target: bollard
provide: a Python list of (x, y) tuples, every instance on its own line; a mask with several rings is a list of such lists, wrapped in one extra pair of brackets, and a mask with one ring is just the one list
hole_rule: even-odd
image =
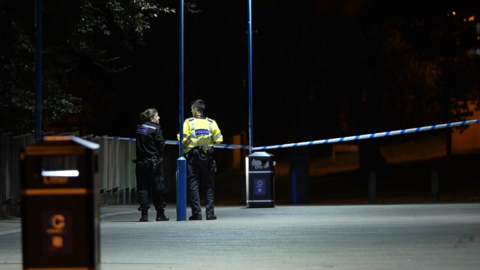
[(186, 159), (183, 157), (181, 157), (177, 159), (177, 206), (177, 221), (185, 221), (186, 219), (186, 212), (187, 208), (186, 201), (187, 201), (186, 196), (187, 187), (186, 186)]
[(372, 204), (376, 203), (376, 174), (374, 170), (370, 170), (369, 175), (369, 203), (373, 203)]
[(291, 204), (298, 204), (297, 195), (297, 176), (296, 171), (294, 171), (292, 172), (291, 189)]
[(439, 202), (439, 186), (438, 175), (438, 171), (435, 169), (433, 169), (431, 173), (431, 201), (434, 202)]

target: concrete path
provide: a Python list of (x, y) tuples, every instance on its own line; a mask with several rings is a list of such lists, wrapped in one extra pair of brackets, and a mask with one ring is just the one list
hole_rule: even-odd
[[(176, 221), (175, 205), (168, 208), (167, 214), (172, 220), (167, 222), (138, 222), (139, 214), (134, 205), (101, 207), (101, 270), (141, 269), (469, 269), (480, 269), (480, 203), (463, 204), (356, 205), (302, 206), (278, 206), (274, 208), (260, 208), (248, 209), (243, 206), (224, 206), (216, 208), (217, 221)], [(0, 270), (22, 270), (20, 220), (0, 220)], [(151, 220), (156, 217), (152, 211)]]

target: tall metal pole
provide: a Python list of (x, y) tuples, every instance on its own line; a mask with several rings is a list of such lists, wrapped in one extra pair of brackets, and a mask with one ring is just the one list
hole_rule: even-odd
[(34, 135), (36, 143), (42, 139), (42, 0), (36, 0), (35, 11), (35, 133)]
[(180, 39), (179, 41), (180, 53), (179, 67), (180, 65), (179, 76), (179, 83), (180, 87), (179, 92), (179, 110), (180, 108), (179, 117), (179, 157), (177, 161), (177, 221), (186, 220), (186, 207), (187, 209), (186, 200), (186, 160), (184, 156), (183, 150), (184, 148), (183, 143), (183, 139), (184, 105), (184, 37), (184, 0), (180, 0)]
[(183, 133), (184, 111), (184, 0), (180, 0), (180, 18), (179, 25), (180, 29), (179, 38), (179, 93), (179, 133), (180, 137), (179, 150), (179, 156), (184, 158), (183, 147), (183, 139), (184, 135)]
[(251, 0), (248, 0), (248, 67), (248, 71), (249, 93), (249, 153), (252, 154), (253, 148), (253, 109), (252, 94), (253, 86), (252, 57), (252, 4)]

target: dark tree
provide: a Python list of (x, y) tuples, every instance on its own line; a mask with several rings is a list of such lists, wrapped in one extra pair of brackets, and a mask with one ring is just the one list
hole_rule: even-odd
[[(128, 68), (129, 64), (121, 61), (121, 57), (131, 52), (134, 44), (143, 44), (145, 34), (150, 27), (152, 19), (163, 13), (175, 12), (174, 10), (161, 5), (161, 1), (149, 0), (93, 0), (71, 1), (48, 0), (43, 2), (43, 95), (43, 118), (46, 123), (63, 115), (79, 112), (84, 102), (70, 93), (72, 88), (87, 87), (81, 91), (91, 91), (88, 78), (84, 83), (85, 74), (81, 74), (80, 67), (86, 63), (90, 63), (100, 68), (101, 72), (119, 72)], [(3, 41), (0, 45), (0, 93), (2, 97), (0, 101), (0, 127), (7, 131), (13, 131), (17, 134), (31, 132), (33, 128), (34, 112), (34, 38), (35, 34), (34, 9), (35, 1), (13, 0), (0, 1), (0, 31)], [(186, 4), (188, 11), (197, 12), (193, 4)]]

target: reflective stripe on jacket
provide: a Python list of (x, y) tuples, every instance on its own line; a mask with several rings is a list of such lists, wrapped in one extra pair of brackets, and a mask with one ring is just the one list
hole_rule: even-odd
[(136, 156), (137, 160), (141, 160), (155, 156), (157, 157), (162, 157), (162, 150), (165, 144), (161, 128), (159, 124), (148, 121), (141, 125), (137, 126), (136, 133)]
[(204, 116), (198, 116), (186, 119), (183, 126), (184, 136), (183, 140), (184, 146), (184, 153), (188, 152), (195, 147), (200, 147), (206, 152), (216, 144), (223, 142), (223, 137), (219, 128), (215, 120), (208, 118)]

